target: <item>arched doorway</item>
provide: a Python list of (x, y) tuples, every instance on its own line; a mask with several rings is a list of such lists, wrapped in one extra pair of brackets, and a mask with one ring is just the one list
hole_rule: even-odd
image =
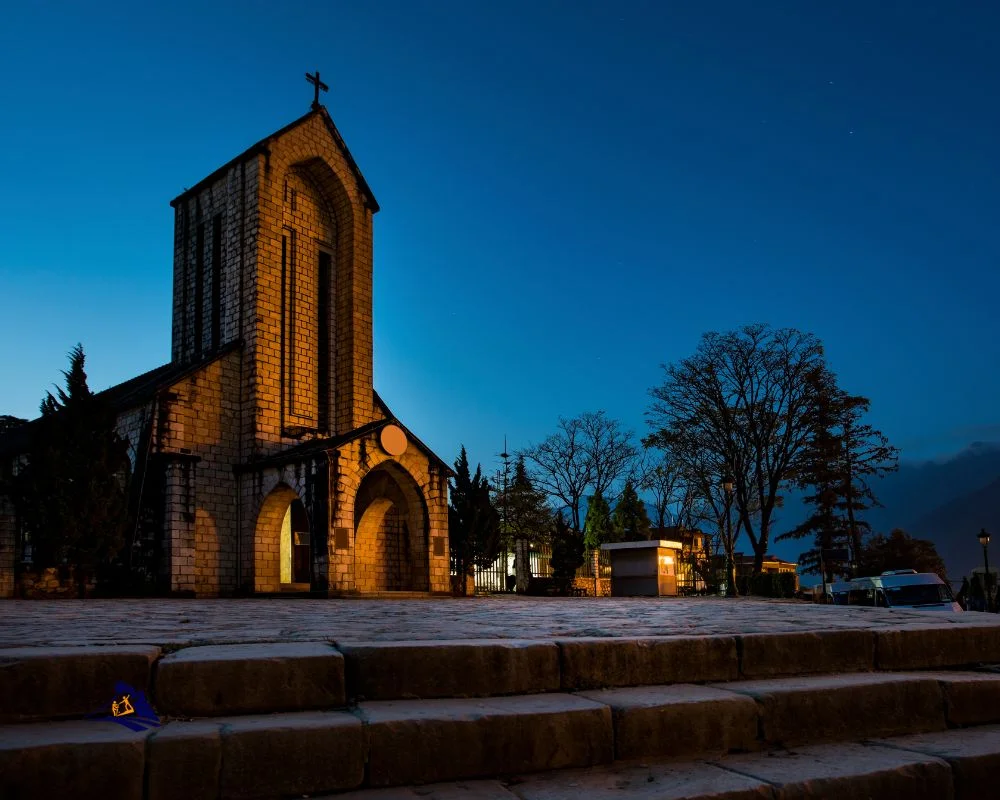
[(296, 498), (288, 507), (283, 518), (280, 541), (280, 583), (285, 584), (307, 584), (311, 582), (311, 534), (308, 516), (301, 500)]
[(413, 478), (400, 467), (392, 463), (384, 463), (372, 470), (361, 482), (355, 500), (355, 582), (357, 590), (363, 593), (386, 591), (427, 591), (429, 587), (426, 507), (420, 490)]
[(259, 592), (278, 592), (283, 587), (305, 587), (311, 585), (313, 566), (311, 526), (308, 512), (295, 490), (282, 482), (270, 492), (262, 503), (255, 529), (255, 590)]

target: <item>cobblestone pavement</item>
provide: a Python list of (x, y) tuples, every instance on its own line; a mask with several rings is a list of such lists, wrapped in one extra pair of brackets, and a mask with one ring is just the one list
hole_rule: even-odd
[(374, 641), (577, 637), (584, 636), (621, 637), (896, 627), (915, 624), (1000, 624), (999, 616), (979, 613), (948, 613), (824, 606), (798, 601), (710, 598), (551, 599), (503, 597), (459, 599), (132, 599), (116, 600), (0, 601), (0, 646), (141, 643), (164, 645), (281, 641)]

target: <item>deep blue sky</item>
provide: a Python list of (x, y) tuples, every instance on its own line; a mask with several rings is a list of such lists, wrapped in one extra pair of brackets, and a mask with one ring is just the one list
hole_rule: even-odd
[(702, 332), (757, 321), (800, 327), (820, 335), (845, 388), (873, 398), (873, 419), (910, 458), (936, 456), (1000, 434), (998, 217), (1000, 5), (987, 2), (804, 2), (464, 2), (430, 3), (21, 3), (6, 8), (0, 32), (0, 280), (0, 412), (32, 417), (77, 340), (85, 344), (92, 387), (104, 388), (169, 360), (172, 226), (170, 199), (254, 142), (307, 111), (312, 94), (303, 73), (318, 68), (331, 89), (325, 101), (382, 207), (375, 220), (375, 384), (398, 416), (448, 461), (464, 441), (472, 459), (493, 467), (506, 433), (512, 449), (544, 437), (562, 416), (603, 408), (642, 435), (648, 388), (661, 379), (660, 365), (691, 354)]

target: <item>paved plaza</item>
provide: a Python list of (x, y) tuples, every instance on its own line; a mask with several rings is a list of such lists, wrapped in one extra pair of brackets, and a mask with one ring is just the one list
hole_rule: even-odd
[(996, 615), (979, 613), (949, 613), (817, 605), (799, 601), (710, 598), (565, 598), (553, 599), (504, 597), (404, 599), (155, 599), (33, 601), (11, 600), (0, 603), (0, 647), (31, 645), (134, 644), (174, 645), (290, 641), (377, 641), (581, 637), (621, 637), (726, 634), (845, 629), (880, 629), (929, 624), (994, 625), (1000, 621)]

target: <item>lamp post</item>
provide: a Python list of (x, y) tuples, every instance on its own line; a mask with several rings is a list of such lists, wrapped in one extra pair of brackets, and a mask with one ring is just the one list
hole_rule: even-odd
[(733, 549), (731, 515), (732, 496), (734, 487), (732, 478), (727, 475), (723, 480), (723, 487), (726, 497), (726, 565), (726, 579), (727, 583), (726, 596), (731, 597), (737, 596), (735, 581), (735, 566), (733, 562)]
[(988, 545), (990, 541), (990, 535), (983, 527), (977, 537), (979, 542), (983, 548), (985, 568), (984, 585), (984, 589), (986, 597), (986, 611), (992, 611), (992, 604), (990, 588), (991, 578), (989, 567), (988, 552)]

